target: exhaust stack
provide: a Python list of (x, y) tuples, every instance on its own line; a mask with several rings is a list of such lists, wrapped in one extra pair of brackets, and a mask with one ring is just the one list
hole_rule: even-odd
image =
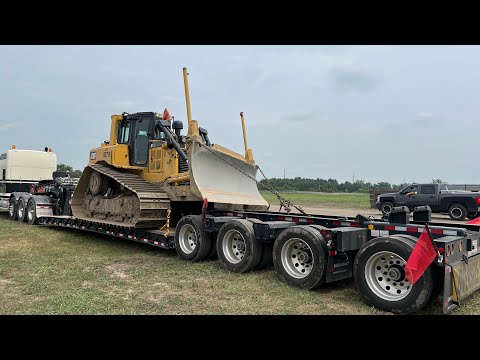
[(192, 120), (190, 101), (189, 91), (188, 80), (188, 74), (187, 69), (185, 66), (183, 69), (184, 84), (185, 94), (187, 113), (188, 125), (188, 137), (195, 137), (200, 136), (198, 127), (198, 123), (196, 120)]
[(245, 159), (250, 163), (254, 163), (252, 151), (252, 149), (249, 149), (247, 143), (246, 131), (245, 126), (244, 115), (242, 111), (240, 114), (242, 126), (243, 135), (245, 152)]

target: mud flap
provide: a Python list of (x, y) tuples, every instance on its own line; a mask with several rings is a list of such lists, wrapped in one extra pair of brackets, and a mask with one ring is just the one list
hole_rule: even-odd
[(456, 307), (461, 305), (462, 301), (466, 299), (470, 295), (480, 288), (480, 254), (473, 257), (468, 258), (467, 261), (462, 261), (449, 265), (445, 265), (444, 289), (443, 300), (443, 311), (445, 315)]
[(256, 178), (257, 167), (243, 160), (241, 156), (226, 149), (222, 151), (223, 148), (218, 146), (211, 147), (207, 147), (194, 141), (189, 148), (190, 170), (192, 190), (198, 194), (202, 199), (207, 198), (210, 203), (222, 204), (229, 205), (233, 205), (232, 209), (242, 209), (244, 204), (249, 209), (262, 211), (267, 209), (268, 204), (259, 192), (255, 181), (244, 174), (247, 174), (253, 178)]

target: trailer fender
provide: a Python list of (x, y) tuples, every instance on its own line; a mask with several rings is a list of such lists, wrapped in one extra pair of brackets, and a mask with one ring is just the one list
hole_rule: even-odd
[(37, 218), (48, 216), (53, 216), (53, 209), (54, 205), (52, 200), (49, 196), (43, 195), (30, 195), (26, 203), (28, 207), (28, 201), (33, 201), (35, 205), (35, 214)]
[(25, 196), (29, 196), (30, 194), (26, 192), (12, 192), (10, 195), (10, 200), (13, 197), (15, 200), (15, 205), (17, 205), (20, 198), (21, 197)]

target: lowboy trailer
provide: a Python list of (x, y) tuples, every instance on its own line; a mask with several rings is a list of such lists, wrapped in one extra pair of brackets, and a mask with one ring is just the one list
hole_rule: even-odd
[[(292, 215), (289, 210), (292, 204), (270, 188), (288, 212), (284, 213), (268, 212), (269, 205), (258, 191), (257, 170), (261, 171), (248, 147), (243, 113), (240, 113), (245, 151), (243, 155), (212, 142), (206, 129), (199, 126), (191, 112), (187, 68), (183, 69), (188, 126), (187, 135), (182, 134), (183, 122), (173, 119), (166, 108), (162, 114), (155, 112), (124, 113), (112, 115), (109, 139), (89, 152), (89, 162), (77, 184), (62, 181), (35, 186), (29, 193), (13, 193), (2, 201), (8, 208), (10, 217), (34, 225), (69, 227), (132, 240), (167, 249), (175, 249), (182, 259), (195, 262), (217, 257), (228, 271), (243, 273), (273, 264), (280, 279), (290, 285), (305, 289), (313, 289), (328, 283), (353, 277), (360, 293), (367, 302), (379, 309), (396, 313), (413, 313), (437, 298), (443, 290), (443, 311), (449, 312), (480, 287), (479, 227), (474, 226), (431, 223), (431, 208), (418, 206), (413, 213), (413, 223), (409, 221), (409, 209), (405, 207), (392, 208), (385, 220), (358, 215), (354, 218), (308, 215), (298, 206), (301, 215)], [(413, 285), (406, 279), (405, 266), (427, 222), (439, 254)]]
[[(186, 215), (175, 224), (170, 224), (162, 229), (143, 229), (122, 227), (79, 219), (66, 215), (56, 215), (42, 207), (42, 215), (35, 216), (39, 225), (79, 229), (143, 243), (165, 249), (175, 249), (182, 259), (196, 262), (216, 257), (227, 270), (241, 273), (263, 268), (272, 264), (281, 280), (293, 286), (310, 290), (332, 282), (354, 277), (358, 290), (366, 302), (381, 310), (402, 314), (412, 313), (424, 307), (437, 298), (443, 292), (443, 312), (448, 313), (463, 302), (467, 297), (480, 288), (480, 254), (478, 246), (480, 234), (478, 226), (437, 223), (430, 222), (431, 212), (428, 207), (417, 208), (413, 213), (413, 221), (409, 223), (409, 210), (405, 207), (395, 208), (386, 220), (358, 215), (354, 218), (317, 215), (310, 215), (263, 212), (206, 211), (206, 206), (202, 215)], [(406, 280), (404, 267), (409, 256), (424, 228), (427, 224), (441, 256), (434, 260), (422, 276), (413, 286)], [(42, 202), (48, 208), (47, 201)]]

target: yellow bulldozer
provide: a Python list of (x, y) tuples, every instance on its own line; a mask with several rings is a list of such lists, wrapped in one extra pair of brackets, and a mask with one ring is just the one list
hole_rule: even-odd
[(182, 136), (183, 125), (181, 121), (172, 119), (166, 108), (163, 114), (152, 112), (126, 113), (111, 116), (110, 138), (99, 147), (90, 150), (89, 163), (84, 170), (72, 198), (72, 212), (75, 217), (84, 220), (131, 228), (158, 228), (164, 226), (171, 215), (173, 224), (185, 215), (192, 214), (199, 214), (208, 203), (208, 209), (229, 210), (247, 210), (262, 211), (267, 209), (269, 205), (259, 193), (255, 179), (257, 170), (251, 151), (247, 145), (243, 113), (241, 115), (245, 149), (244, 156), (219, 145), (210, 143), (207, 130), (199, 126), (197, 121), (192, 119), (191, 112), (187, 69), (183, 68), (183, 72), (188, 124), (188, 133)]

